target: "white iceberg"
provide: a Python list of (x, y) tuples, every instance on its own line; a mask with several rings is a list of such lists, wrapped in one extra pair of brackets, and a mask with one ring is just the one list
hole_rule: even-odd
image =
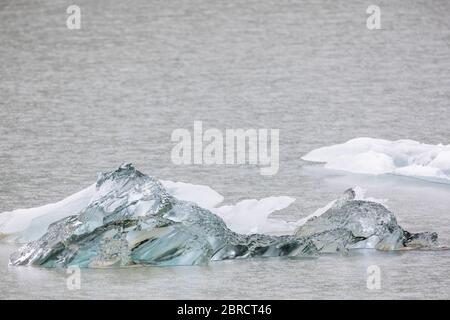
[(197, 185), (188, 183), (180, 182), (176, 182), (165, 180), (160, 180), (160, 181), (168, 193), (180, 200), (189, 201), (193, 202), (204, 208), (209, 209), (216, 207), (219, 204), (223, 202), (224, 198), (222, 195), (210, 187), (203, 185)]
[(270, 234), (286, 234), (293, 233), (297, 227), (297, 223), (274, 219), (269, 217), (273, 212), (286, 208), (294, 202), (295, 198), (284, 196), (277, 197), (268, 197), (260, 200), (252, 199), (240, 201), (235, 205), (223, 206), (216, 208), (212, 208), (211, 211), (222, 218), (228, 227), (235, 232), (243, 234), (251, 234), (255, 233)]
[(441, 144), (435, 145), (421, 143), (413, 140), (402, 140), (392, 141), (380, 139), (368, 138), (355, 138), (344, 143), (320, 148), (312, 151), (301, 158), (306, 161), (325, 163), (325, 168), (329, 169), (345, 171), (354, 173), (378, 175), (381, 174), (391, 174), (412, 177), (434, 182), (450, 183), (450, 145), (445, 145)]

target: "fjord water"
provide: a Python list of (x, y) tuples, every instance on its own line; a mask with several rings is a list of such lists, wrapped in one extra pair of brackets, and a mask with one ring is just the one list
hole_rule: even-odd
[[(387, 203), (405, 229), (412, 231), (436, 231), (443, 245), (450, 245), (450, 186), (391, 176), (362, 176), (321, 170), (299, 159), (310, 150), (361, 136), (395, 140), (407, 138), (432, 144), (449, 143), (450, 101), (450, 38), (449, 3), (443, 0), (430, 2), (380, 1), (382, 30), (370, 31), (366, 28), (366, 1), (192, 1), (77, 1), (82, 10), (82, 30), (70, 31), (65, 26), (67, 1), (45, 1), (5, 0), (0, 3), (1, 76), (0, 83), (0, 212), (55, 202), (95, 182), (97, 172), (113, 170), (122, 162), (132, 162), (142, 171), (162, 179), (208, 185), (224, 195), (227, 203), (273, 195), (289, 195), (298, 199), (293, 205), (275, 216), (288, 220), (298, 220), (334, 199), (344, 190), (355, 185), (368, 189), (367, 196), (390, 199)], [(0, 244), (0, 298), (354, 298), (450, 298), (450, 251), (353, 252), (348, 256), (330, 255), (304, 260), (271, 259), (214, 263), (206, 267), (138, 268), (82, 270), (81, 290), (68, 291), (66, 271), (7, 266), (8, 258), (15, 246)], [(255, 166), (176, 166), (170, 162), (171, 132), (178, 127), (192, 130), (193, 120), (202, 120), (205, 128), (280, 128), (280, 170), (276, 176), (261, 176)], [(371, 264), (381, 268), (381, 290), (367, 290), (366, 271)]]

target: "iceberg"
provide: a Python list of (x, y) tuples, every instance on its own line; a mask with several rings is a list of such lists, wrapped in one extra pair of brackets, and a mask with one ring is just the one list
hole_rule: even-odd
[[(130, 164), (124, 164), (114, 171), (101, 174), (93, 188), (86, 190), (75, 198), (79, 205), (89, 203), (79, 210), (50, 224), (46, 232), (39, 238), (29, 242), (11, 255), (10, 265), (34, 265), (46, 267), (65, 267), (75, 265), (81, 267), (118, 267), (140, 265), (170, 266), (207, 264), (211, 261), (263, 257), (289, 257), (293, 258), (316, 257), (322, 253), (337, 252), (360, 248), (373, 248), (381, 250), (395, 250), (415, 248), (432, 247), (437, 244), (437, 233), (410, 233), (399, 226), (392, 212), (379, 203), (357, 199), (357, 191), (349, 189), (341, 197), (307, 219), (303, 224), (299, 224), (292, 234), (282, 235), (272, 235), (257, 233), (238, 233), (230, 229), (220, 216), (192, 201), (181, 200), (169, 193), (160, 181), (137, 170)], [(237, 205), (244, 216), (246, 208), (255, 206), (265, 212), (285, 206), (293, 200), (284, 198), (280, 206), (273, 206), (272, 201)], [(207, 205), (217, 204), (221, 197), (217, 197)]]
[(270, 215), (274, 212), (286, 208), (294, 202), (295, 198), (284, 196), (277, 197), (269, 197), (258, 200), (252, 199), (243, 200), (234, 205), (224, 206), (216, 208), (212, 208), (211, 211), (222, 218), (228, 227), (235, 232), (246, 234), (258, 233), (271, 234), (278, 234), (293, 233), (297, 226), (297, 222), (288, 222), (271, 218)]
[(37, 239), (44, 234), (51, 223), (78, 212), (89, 204), (95, 192), (95, 184), (94, 184), (58, 202), (34, 208), (24, 209), (19, 209), (12, 211), (0, 213), (0, 239), (12, 242), (22, 243)]
[(167, 191), (170, 194), (180, 200), (190, 201), (196, 203), (200, 206), (204, 208), (210, 209), (215, 207), (224, 201), (224, 197), (223, 196), (208, 186), (191, 184), (182, 182), (174, 182), (166, 180), (160, 180), (161, 183)]
[[(247, 234), (256, 232), (269, 234), (276, 233), (293, 233), (297, 224), (268, 218), (272, 212), (286, 208), (296, 200), (292, 197), (282, 196), (274, 196), (258, 200), (254, 199), (243, 200), (235, 205), (218, 206), (225, 200), (222, 195), (208, 186), (164, 180), (158, 180), (169, 194), (180, 200), (193, 202), (203, 208), (208, 209), (225, 220), (228, 227), (233, 231)], [(15, 243), (25, 243), (39, 238), (45, 234), (50, 224), (65, 217), (78, 213), (90, 204), (94, 197), (97, 185), (94, 184), (58, 202), (34, 208), (16, 210), (0, 213), (0, 240)], [(246, 215), (242, 214), (244, 210)]]
[(306, 161), (325, 163), (325, 168), (356, 173), (377, 175), (384, 174), (391, 174), (411, 177), (425, 180), (433, 182), (450, 183), (450, 145), (435, 145), (420, 143), (413, 140), (402, 140), (392, 141), (380, 139), (366, 138), (355, 138), (344, 143), (320, 148), (312, 151), (301, 158)]

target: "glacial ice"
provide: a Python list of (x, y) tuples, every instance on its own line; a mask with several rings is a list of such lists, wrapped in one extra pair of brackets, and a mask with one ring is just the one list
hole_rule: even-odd
[[(208, 209), (223, 219), (232, 231), (248, 234), (257, 232), (270, 234), (275, 233), (294, 233), (297, 224), (269, 218), (270, 213), (285, 208), (295, 201), (293, 197), (281, 196), (274, 196), (258, 200), (254, 199), (243, 200), (235, 205), (229, 205), (219, 206), (224, 199), (222, 195), (208, 186), (164, 180), (159, 180), (169, 194), (180, 200), (193, 202), (203, 208)], [(50, 224), (60, 219), (80, 212), (92, 202), (96, 190), (94, 184), (58, 202), (35, 208), (21, 209), (0, 213), (0, 240), (15, 243), (25, 243), (39, 238), (45, 234)]]
[(301, 158), (306, 161), (325, 163), (325, 168), (350, 172), (354, 173), (371, 174), (377, 175), (382, 174), (393, 174), (417, 178), (433, 182), (450, 183), (450, 145), (444, 145), (440, 144), (436, 145), (426, 144), (411, 140), (402, 140), (392, 141), (380, 139), (366, 138), (356, 138), (341, 144), (324, 147), (313, 150)]
[(188, 201), (193, 202), (206, 209), (211, 209), (223, 202), (224, 198), (222, 195), (208, 186), (191, 184), (182, 182), (175, 182), (164, 180), (160, 180), (160, 181), (168, 193), (180, 200)]
[[(241, 258), (286, 256), (295, 258), (316, 256), (323, 252), (345, 251), (356, 248), (374, 248), (382, 250), (428, 247), (436, 244), (437, 237), (436, 233), (409, 233), (398, 225), (393, 214), (379, 203), (357, 199), (357, 191), (350, 189), (340, 198), (330, 204), (298, 227), (294, 234), (279, 236), (263, 234), (240, 234), (229, 229), (222, 218), (193, 202), (178, 199), (169, 193), (161, 182), (136, 170), (132, 165), (126, 164), (114, 171), (102, 174), (98, 178), (88, 204), (79, 211), (50, 224), (46, 233), (36, 240), (29, 242), (10, 256), (11, 265), (37, 265), (47, 267), (65, 267), (73, 264), (82, 267), (102, 267), (144, 265), (189, 265), (206, 264), (210, 261)], [(285, 198), (285, 204), (292, 200)]]
[(274, 234), (293, 233), (297, 226), (297, 222), (288, 222), (271, 218), (270, 215), (274, 212), (286, 208), (294, 202), (295, 198), (284, 196), (280, 196), (276, 197), (268, 197), (260, 200), (252, 199), (243, 200), (234, 205), (227, 205), (216, 208), (211, 208), (211, 211), (223, 219), (227, 226), (232, 230), (238, 233), (247, 234), (257, 233)]
[(0, 239), (6, 240), (13, 242), (22, 243), (37, 239), (44, 234), (51, 223), (78, 212), (89, 204), (95, 191), (95, 184), (94, 184), (58, 202), (34, 208), (24, 209), (19, 209), (12, 211), (0, 213)]

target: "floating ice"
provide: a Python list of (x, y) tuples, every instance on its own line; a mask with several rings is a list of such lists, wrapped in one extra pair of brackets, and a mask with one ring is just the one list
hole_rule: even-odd
[(392, 141), (379, 139), (365, 138), (358, 138), (347, 141), (346, 143), (315, 149), (301, 158), (308, 161), (325, 163), (325, 168), (365, 174), (392, 174), (413, 177), (435, 182), (450, 183), (450, 145), (433, 145), (420, 143), (412, 140), (402, 140)]
[(229, 228), (236, 232), (245, 234), (260, 233), (268, 234), (287, 233), (294, 232), (297, 225), (296, 223), (291, 223), (280, 220), (270, 218), (269, 215), (275, 211), (281, 210), (287, 207), (295, 201), (293, 197), (281, 196), (279, 197), (270, 197), (259, 200), (253, 199), (240, 201), (236, 205), (224, 206), (217, 208), (212, 208), (211, 211), (221, 217)]
[[(196, 203), (201, 207), (209, 210), (221, 217), (232, 231), (248, 234), (257, 232), (270, 234), (275, 233), (293, 233), (297, 224), (269, 218), (269, 215), (275, 211), (283, 209), (290, 205), (296, 199), (284, 196), (263, 198), (259, 200), (254, 199), (244, 200), (235, 205), (229, 205), (217, 207), (223, 201), (224, 197), (208, 186), (179, 182), (160, 180), (160, 182), (168, 193), (178, 199)], [(24, 243), (37, 239), (44, 235), (50, 224), (65, 217), (78, 214), (97, 198), (95, 183), (77, 193), (55, 203), (35, 208), (23, 209), (0, 213), (0, 238), (9, 242)], [(140, 206), (141, 210), (145, 210), (148, 203)]]
[(190, 201), (195, 203), (204, 208), (210, 209), (215, 207), (223, 201), (224, 197), (220, 194), (208, 186), (191, 184), (189, 183), (160, 180), (160, 181), (169, 194), (180, 200)]
[(26, 209), (18, 209), (13, 211), (0, 213), (0, 238), (6, 238), (7, 240), (21, 243), (36, 239), (44, 234), (51, 223), (78, 212), (89, 204), (95, 192), (95, 184), (94, 184), (58, 202), (34, 208)]
[[(159, 181), (138, 171), (132, 165), (122, 165), (118, 170), (100, 175), (88, 204), (80, 211), (52, 223), (45, 234), (37, 240), (30, 242), (11, 255), (10, 261), (11, 265), (38, 265), (46, 267), (62, 267), (73, 265), (84, 267), (98, 267), (143, 265), (186, 265), (205, 264), (210, 261), (240, 258), (285, 256), (292, 257), (316, 256), (322, 252), (334, 252), (357, 248), (373, 248), (387, 250), (435, 245), (437, 237), (436, 233), (422, 233), (412, 234), (402, 229), (397, 223), (394, 215), (381, 204), (368, 201), (356, 200), (357, 193), (351, 188), (340, 198), (300, 226), (293, 235), (275, 236), (260, 234), (241, 234), (231, 231), (219, 216), (193, 202), (179, 200), (169, 193)], [(237, 206), (242, 210), (254, 206), (267, 211), (281, 207), (266, 206), (272, 202), (268, 200), (267, 204), (255, 202)], [(285, 199), (285, 206), (292, 199)]]

